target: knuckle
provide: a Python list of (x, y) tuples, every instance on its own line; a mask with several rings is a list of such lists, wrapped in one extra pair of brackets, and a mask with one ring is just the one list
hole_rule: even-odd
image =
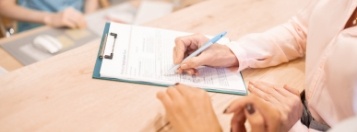
[(263, 118), (259, 117), (253, 119), (252, 118), (251, 123), (257, 126), (261, 126), (265, 123), (264, 122)]
[(170, 96), (171, 95), (175, 93), (175, 89), (171, 87), (170, 86), (167, 90), (167, 92)]
[(273, 95), (274, 91), (274, 89), (269, 90), (266, 88), (262, 88), (267, 95)]
[(281, 116), (281, 120), (283, 121), (287, 121), (288, 120), (288, 116), (284, 114), (285, 115)]
[(189, 88), (187, 87), (185, 87), (181, 85), (179, 85), (175, 87), (180, 91), (183, 91)]
[(181, 41), (185, 38), (183, 37), (179, 37), (175, 38), (175, 45), (179, 45), (181, 43), (179, 42), (183, 42)]
[(202, 98), (206, 97), (206, 92), (203, 90), (199, 88), (193, 88), (192, 90), (196, 91), (195, 92), (194, 96), (197, 97)]
[(192, 59), (190, 59), (187, 63), (188, 67), (193, 68), (195, 68), (199, 63), (196, 61), (192, 61)]
[(160, 91), (160, 92), (157, 93), (156, 96), (158, 99), (162, 100), (164, 95), (164, 93)]
[(273, 121), (277, 123), (281, 121), (279, 120), (282, 120), (281, 113), (279, 112), (274, 112), (273, 115), (275, 116), (272, 116), (276, 118), (272, 119)]
[(272, 97), (271, 96), (263, 95), (262, 94), (262, 98), (269, 102), (272, 101)]

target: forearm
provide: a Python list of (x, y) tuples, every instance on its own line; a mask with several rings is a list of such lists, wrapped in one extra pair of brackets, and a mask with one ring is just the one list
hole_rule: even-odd
[(236, 56), (239, 62), (239, 71), (249, 67), (252, 68), (262, 68), (270, 66), (274, 66), (282, 63), (287, 62), (296, 58), (304, 56), (305, 52), (306, 36), (306, 30), (296, 21), (292, 20), (285, 24), (278, 26), (267, 31), (262, 33), (249, 34), (234, 42), (228, 45), (229, 47)]
[(306, 7), (299, 11), (299, 13), (288, 22), (284, 24), (271, 29), (263, 33), (251, 34), (241, 38), (241, 39), (232, 43), (228, 45), (233, 52), (236, 56), (239, 62), (239, 71), (248, 68), (262, 68), (270, 66), (274, 66), (294, 59), (305, 55), (308, 24), (310, 17), (311, 13), (319, 0), (311, 0), (309, 4)]
[(16, 20), (21, 21), (31, 22), (38, 23), (45, 23), (45, 19), (51, 15), (52, 15), (51, 13), (43, 12), (25, 8), (17, 5), (15, 1), (0, 0), (0, 15)]
[(89, 14), (87, 13), (91, 13), (95, 11), (99, 8), (99, 0), (86, 0), (85, 3), (84, 9), (84, 13)]

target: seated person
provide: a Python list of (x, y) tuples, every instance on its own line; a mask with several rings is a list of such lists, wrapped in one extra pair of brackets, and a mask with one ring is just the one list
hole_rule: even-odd
[(86, 27), (86, 22), (83, 13), (90, 13), (94, 11), (98, 8), (98, 0), (59, 0), (61, 1), (48, 0), (0, 0), (0, 15), (19, 21), (18, 24), (18, 31), (20, 32), (28, 30), (39, 26), (42, 24), (48, 25), (54, 27), (82, 28)]
[[(183, 58), (209, 40), (201, 34), (177, 38), (174, 50), (174, 62), (181, 65), (177, 72), (182, 73), (195, 74), (198, 72), (196, 68), (201, 66), (224, 67), (239, 67), (238, 71), (250, 68), (262, 68), (273, 66), (299, 58), (306, 58), (305, 81), (304, 90), (299, 98), (299, 91), (286, 85), (282, 87), (266, 82), (262, 82), (250, 80), (248, 87), (249, 93), (256, 96), (266, 101), (270, 107), (274, 107), (281, 113), (279, 127), (282, 128), (271, 130), (292, 131), (325, 131), (334, 126), (339, 122), (355, 115), (353, 110), (357, 104), (352, 102), (357, 96), (352, 94), (357, 85), (357, 60), (357, 44), (357, 13), (356, 2), (352, 0), (329, 1), (317, 0), (312, 0), (309, 4), (296, 15), (286, 23), (262, 33), (256, 33), (245, 36), (236, 41), (226, 45), (213, 45), (199, 55), (190, 59), (183, 61)], [(195, 96), (202, 96), (201, 102), (209, 102), (207, 98), (203, 98), (204, 94), (194, 94), (186, 92), (183, 95), (181, 90), (189, 86), (181, 86), (181, 88), (169, 88), (166, 93), (162, 92), (158, 93), (158, 97), (163, 103), (167, 112), (167, 116), (173, 127), (179, 130), (185, 129), (195, 126), (203, 128), (217, 126), (209, 130), (218, 130), (219, 126), (212, 111), (208, 110), (210, 106), (197, 103), (195, 105), (193, 101), (198, 101)], [(236, 112), (232, 120), (232, 132), (241, 130), (241, 123), (237, 122), (239, 118), (243, 118), (241, 109), (230, 109), (235, 106), (228, 107), (228, 113)], [(199, 131), (192, 127), (192, 131)], [(197, 117), (200, 113), (203, 117)], [(196, 114), (194, 110), (199, 110)], [(248, 106), (249, 110), (253, 107)], [(239, 107), (242, 103), (236, 105)]]

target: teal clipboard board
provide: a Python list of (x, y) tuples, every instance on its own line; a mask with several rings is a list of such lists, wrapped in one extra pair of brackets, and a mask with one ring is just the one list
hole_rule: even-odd
[[(106, 23), (105, 26), (102, 37), (100, 43), (101, 41), (99, 48), (96, 60), (95, 65), (93, 72), (92, 78), (97, 79), (107, 80), (114, 81), (125, 82), (139, 84), (150, 85), (157, 86), (166, 87), (169, 85), (165, 85), (156, 83), (141, 81), (135, 81), (123, 79), (114, 78), (102, 77), (100, 75), (100, 71), (103, 59), (104, 58), (100, 57), (103, 49), (106, 41), (106, 37), (109, 32), (110, 27), (110, 23)], [(225, 90), (210, 88), (205, 88), (203, 89), (207, 91), (210, 92), (220, 93), (238, 95), (247, 95), (247, 89), (244, 83), (244, 86), (245, 92), (234, 91), (230, 90)], [(242, 78), (243, 80), (243, 78), (242, 74), (240, 74)]]

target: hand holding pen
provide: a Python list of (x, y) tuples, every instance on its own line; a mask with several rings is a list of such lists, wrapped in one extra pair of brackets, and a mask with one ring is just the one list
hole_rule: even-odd
[[(174, 48), (173, 59), (176, 66), (170, 69), (180, 74), (185, 73), (192, 75), (197, 74), (197, 68), (201, 66), (221, 67), (225, 67), (238, 66), (238, 60), (234, 54), (227, 46), (218, 44), (210, 44), (211, 42), (215, 43), (220, 39), (216, 40), (215, 38), (222, 38), (226, 32), (222, 32), (224, 33), (219, 34), (210, 40), (201, 34), (197, 34), (176, 38), (175, 42), (176, 44)], [(205, 45), (210, 45), (207, 47), (202, 47)], [(197, 56), (196, 54), (192, 55), (196, 50)], [(202, 51), (198, 51), (201, 47)]]

